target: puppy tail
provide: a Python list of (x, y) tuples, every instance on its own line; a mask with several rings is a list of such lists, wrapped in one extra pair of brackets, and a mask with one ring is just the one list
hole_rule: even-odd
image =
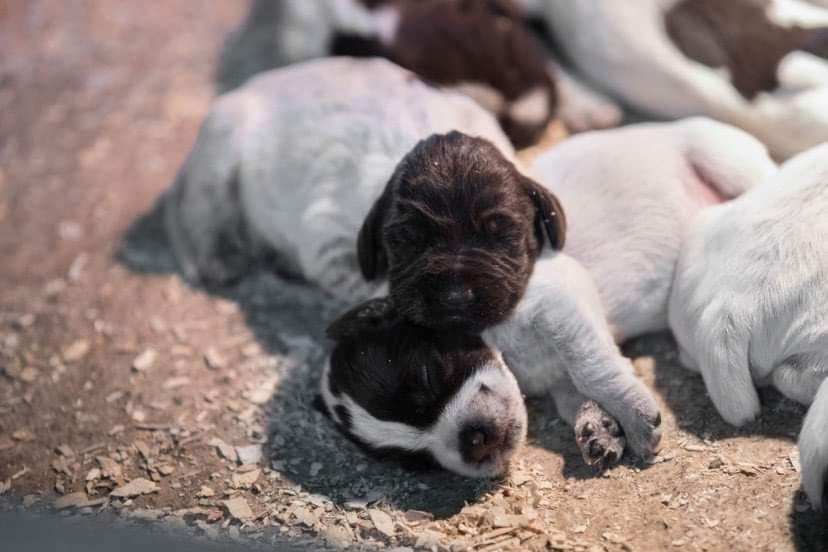
[(702, 117), (695, 117), (682, 122), (685, 127), (684, 135), (686, 156), (693, 170), (702, 182), (723, 199), (734, 198), (749, 190), (776, 172), (778, 167), (770, 157), (766, 147), (758, 140), (746, 132), (726, 124)]
[(818, 509), (824, 506), (823, 501), (828, 499), (825, 495), (825, 488), (828, 481), (828, 378), (821, 383), (821, 384), (806, 416), (799, 438), (800, 461), (802, 469), (802, 484), (805, 492), (814, 507)]

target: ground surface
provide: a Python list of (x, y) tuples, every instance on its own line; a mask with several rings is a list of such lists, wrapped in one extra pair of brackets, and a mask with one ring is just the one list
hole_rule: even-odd
[(593, 550), (828, 550), (824, 518), (809, 509), (800, 493), (795, 441), (803, 409), (770, 396), (761, 420), (737, 432), (719, 421), (698, 378), (679, 369), (669, 336), (642, 339), (626, 348), (646, 382), (657, 390), (663, 408), (665, 439), (658, 462), (648, 467), (627, 463), (599, 477), (583, 466), (570, 431), (546, 404), (531, 404), (531, 440), (506, 482), (467, 481), (444, 473), (411, 474), (366, 458), (341, 438), (311, 406), (325, 344), (323, 323), (342, 308), (305, 286), (261, 273), (220, 294), (191, 289), (172, 271), (167, 250), (150, 211), (189, 149), (212, 94), (212, 69), (221, 37), (244, 12), (244, 2), (73, 0), (0, 0), (0, 491), (6, 508), (61, 509), (61, 515), (145, 523), (152, 530), (166, 525), (207, 537), (233, 537), (267, 543), (308, 542), (333, 546)]

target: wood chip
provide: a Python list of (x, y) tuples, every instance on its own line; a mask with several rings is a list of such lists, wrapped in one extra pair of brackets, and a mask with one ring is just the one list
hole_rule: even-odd
[(247, 446), (239, 446), (235, 447), (236, 453), (239, 460), (242, 464), (251, 465), (259, 464), (262, 460), (263, 454), (261, 445), (249, 445)]
[(166, 390), (171, 390), (176, 389), (190, 385), (191, 381), (189, 377), (184, 376), (180, 376), (167, 379), (162, 385), (162, 388)]
[(234, 463), (238, 460), (236, 449), (228, 444), (220, 438), (215, 437), (210, 440), (208, 444), (216, 449), (220, 457), (221, 457)]
[(35, 435), (31, 432), (25, 429), (21, 429), (12, 433), (12, 438), (17, 441), (24, 442), (29, 442), (35, 440)]
[(85, 492), (73, 492), (55, 500), (53, 504), (54, 507), (59, 510), (75, 507), (85, 507), (88, 501), (88, 497)]
[(196, 497), (201, 498), (209, 498), (213, 497), (217, 493), (210, 487), (203, 484), (197, 493), (196, 492)]
[(27, 383), (33, 383), (37, 378), (40, 372), (36, 368), (32, 367), (26, 367), (19, 373), (19, 378), (23, 381)]
[(240, 489), (246, 489), (253, 485), (258, 479), (261, 473), (261, 469), (255, 469), (244, 473), (234, 473), (232, 476), (232, 483), (235, 488)]
[(251, 521), (254, 517), (253, 513), (245, 499), (241, 497), (238, 497), (228, 500), (223, 503), (230, 516), (242, 522)]
[(210, 369), (216, 370), (224, 368), (226, 364), (224, 357), (214, 348), (210, 348), (205, 351), (203, 356), (206, 366)]
[(390, 515), (380, 510), (374, 509), (369, 509), (368, 512), (370, 518), (375, 528), (381, 533), (388, 537), (392, 537), (395, 532), (395, 526), (393, 520)]
[(63, 350), (62, 355), (64, 362), (69, 363), (77, 362), (86, 356), (90, 350), (91, 347), (89, 342), (84, 339), (79, 339), (72, 343)]
[(145, 460), (149, 460), (150, 456), (150, 450), (147, 444), (140, 440), (135, 440), (133, 445), (139, 453)]
[(168, 476), (175, 472), (175, 466), (168, 465), (164, 465), (158, 466), (157, 470), (160, 474), (164, 476)]
[(137, 478), (113, 490), (110, 496), (121, 498), (130, 498), (159, 491), (159, 487), (153, 482), (144, 478)]
[(131, 366), (134, 371), (138, 372), (142, 372), (152, 367), (156, 359), (157, 355), (156, 351), (153, 349), (146, 349), (133, 360)]
[(103, 456), (97, 456), (96, 460), (101, 469), (102, 475), (107, 478), (114, 479), (120, 479), (122, 475), (122, 469), (120, 465), (109, 457)]
[(75, 453), (69, 446), (64, 444), (59, 446), (55, 449), (57, 453), (65, 457), (69, 458), (74, 457)]
[(11, 489), (11, 480), (12, 479), (8, 478), (4, 480), (0, 480), (0, 495), (1, 495), (7, 492)]

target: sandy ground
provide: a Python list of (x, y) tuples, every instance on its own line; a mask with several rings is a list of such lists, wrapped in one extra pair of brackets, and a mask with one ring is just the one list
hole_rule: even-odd
[(570, 431), (546, 403), (532, 403), (530, 441), (506, 481), (469, 481), (444, 473), (412, 474), (365, 457), (338, 435), (311, 406), (325, 348), (324, 322), (343, 308), (307, 286), (262, 273), (220, 293), (191, 289), (176, 275), (152, 209), (188, 151), (213, 93), (212, 72), (221, 37), (243, 15), (243, 1), (0, 0), (0, 489), (2, 509), (53, 510), (68, 518), (100, 518), (157, 529), (171, 527), (200, 537), (242, 539), (249, 545), (295, 542), (314, 546), (402, 547), (442, 549), (667, 550), (828, 550), (825, 518), (810, 510), (800, 492), (796, 438), (804, 410), (775, 396), (768, 396), (762, 419), (741, 431), (727, 427), (715, 413), (699, 378), (678, 368), (670, 336), (647, 337), (626, 346), (642, 378), (658, 392), (665, 424), (664, 448), (656, 463), (646, 467), (629, 461), (600, 476), (583, 466)]

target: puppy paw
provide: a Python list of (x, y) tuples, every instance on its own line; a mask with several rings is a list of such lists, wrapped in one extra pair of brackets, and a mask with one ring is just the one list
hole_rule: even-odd
[(661, 439), (662, 432), (661, 427), (661, 415), (657, 407), (635, 410), (634, 416), (629, 419), (623, 421), (622, 425), (630, 447), (635, 454), (640, 458), (646, 461), (650, 460), (655, 456), (658, 451)]
[(614, 464), (621, 458), (626, 442), (623, 431), (619, 423), (599, 405), (593, 401), (586, 401), (578, 410), (575, 421), (575, 429), (576, 441), (581, 451), (584, 462), (602, 471)]

